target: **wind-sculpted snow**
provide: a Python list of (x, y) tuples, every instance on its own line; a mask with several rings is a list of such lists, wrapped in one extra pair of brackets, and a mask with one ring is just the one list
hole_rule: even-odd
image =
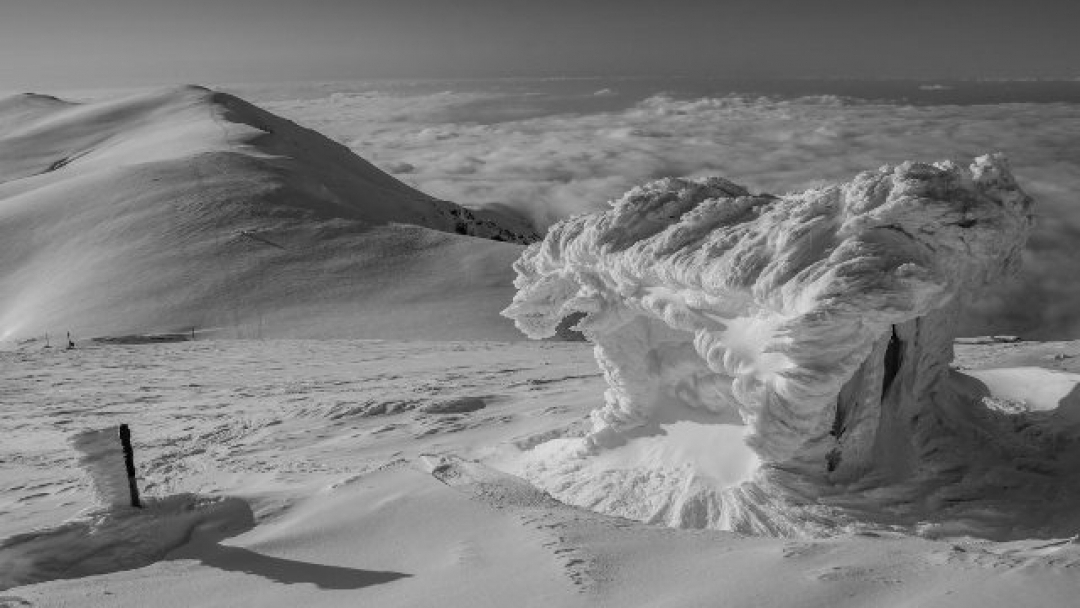
[[(819, 496), (847, 483), (882, 485), (908, 479), (950, 459), (940, 443), (951, 409), (947, 378), (956, 321), (968, 296), (1015, 270), (1032, 221), (1032, 200), (1016, 185), (1002, 156), (978, 157), (967, 171), (952, 162), (903, 164), (860, 174), (849, 182), (785, 196), (755, 195), (726, 179), (663, 179), (631, 190), (603, 213), (575, 217), (554, 225), (543, 242), (528, 247), (516, 264), (518, 293), (505, 312), (530, 338), (550, 337), (564, 317), (584, 313), (577, 326), (592, 342), (609, 385), (603, 406), (592, 412), (592, 430), (585, 439), (539, 450), (525, 474), (563, 499), (624, 515), (676, 524), (798, 534), (813, 528), (805, 509), (792, 516), (791, 496)], [(742, 427), (748, 453), (717, 445), (743, 474), (704, 474), (700, 450), (683, 467), (674, 461), (652, 467), (616, 463), (598, 473), (596, 455), (622, 450), (650, 436), (678, 437), (675, 423), (687, 421), (723, 428)], [(723, 441), (738, 441), (739, 434), (726, 433)]]

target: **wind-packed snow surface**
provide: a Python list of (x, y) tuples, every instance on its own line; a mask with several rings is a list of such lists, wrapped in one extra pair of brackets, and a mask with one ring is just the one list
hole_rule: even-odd
[[(521, 469), (530, 480), (568, 502), (631, 517), (675, 525), (794, 535), (825, 533), (870, 511), (880, 523), (883, 503), (919, 494), (918, 505), (898, 506), (889, 523), (918, 523), (946, 472), (964, 471), (950, 482), (979, 485), (971, 476), (1040, 447), (1033, 438), (1016, 439), (1001, 416), (978, 403), (985, 394), (950, 373), (954, 328), (967, 298), (1016, 270), (1032, 220), (1032, 201), (1015, 182), (1003, 156), (977, 157), (967, 170), (951, 162), (902, 164), (859, 174), (852, 181), (783, 196), (755, 195), (726, 179), (662, 179), (631, 190), (603, 213), (573, 217), (553, 226), (544, 241), (528, 247), (516, 264), (518, 293), (505, 312), (531, 338), (549, 337), (564, 318), (585, 313), (576, 326), (591, 340), (609, 386), (604, 405), (591, 413), (592, 427), (586, 438), (557, 440), (530, 453)], [(648, 443), (696, 444), (677, 457)], [(994, 454), (987, 454), (982, 439), (1000, 435)]]

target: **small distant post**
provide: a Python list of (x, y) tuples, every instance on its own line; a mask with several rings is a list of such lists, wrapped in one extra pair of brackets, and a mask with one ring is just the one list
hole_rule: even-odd
[(142, 508), (137, 485), (136, 474), (134, 463), (130, 429), (126, 423), (119, 426), (119, 434), (123, 451), (128, 481), (131, 504), (131, 507)]

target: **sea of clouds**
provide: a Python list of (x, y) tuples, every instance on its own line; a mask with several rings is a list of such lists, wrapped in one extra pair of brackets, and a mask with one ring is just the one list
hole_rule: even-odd
[(620, 92), (619, 83), (577, 84), (577, 93), (555, 92), (543, 82), (465, 83), (346, 83), (237, 90), (252, 101), (337, 139), (374, 164), (430, 194), (472, 207), (507, 206), (520, 212), (540, 230), (569, 215), (598, 210), (632, 186), (664, 176), (724, 176), (757, 192), (783, 193), (847, 179), (858, 172), (910, 159), (928, 161), (953, 159), (963, 163), (990, 151), (1005, 152), (1021, 185), (1037, 200), (1039, 221), (1029, 243), (1022, 277), (990, 294), (979, 295), (962, 331), (968, 334), (1011, 333), (1033, 338), (1080, 338), (1080, 257), (1074, 251), (1080, 241), (1080, 104), (1071, 102), (944, 105), (859, 100), (829, 95), (786, 97), (731, 93), (718, 96), (689, 97), (656, 91), (646, 94)]

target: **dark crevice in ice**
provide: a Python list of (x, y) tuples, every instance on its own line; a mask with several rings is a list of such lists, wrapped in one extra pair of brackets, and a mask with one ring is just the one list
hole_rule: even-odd
[(885, 354), (884, 363), (884, 370), (882, 392), (882, 400), (884, 400), (886, 394), (893, 383), (902, 365), (902, 353), (903, 343), (898, 337), (895, 324), (892, 328), (892, 334)]

